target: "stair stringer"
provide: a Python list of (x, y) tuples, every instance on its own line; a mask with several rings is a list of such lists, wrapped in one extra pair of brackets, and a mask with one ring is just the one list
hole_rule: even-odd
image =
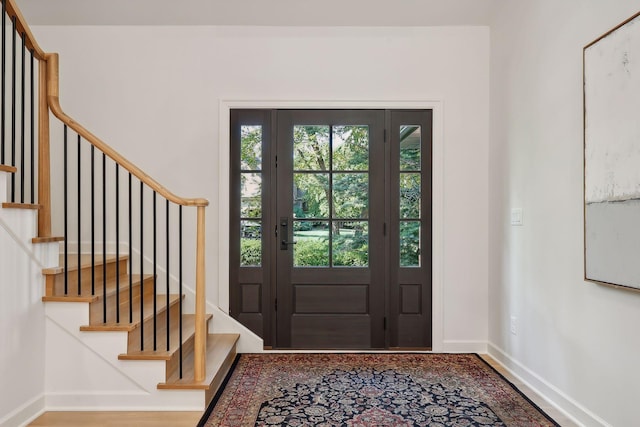
[(118, 355), (127, 352), (127, 332), (118, 331), (110, 332), (80, 332), (80, 326), (89, 324), (89, 303), (47, 302), (45, 306), (46, 320), (46, 404), (47, 410), (115, 411), (119, 410), (134, 411), (148, 410), (161, 411), (201, 411), (205, 409), (205, 393), (201, 390), (159, 390), (156, 385), (165, 380), (165, 360), (119, 360)]

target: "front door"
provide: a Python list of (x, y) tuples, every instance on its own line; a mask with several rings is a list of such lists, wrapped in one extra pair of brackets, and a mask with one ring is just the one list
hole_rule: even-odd
[(232, 315), (264, 338), (265, 346), (278, 348), (331, 349), (430, 348), (431, 341), (431, 111), (337, 110), (232, 110), (231, 169), (230, 307)]
[(278, 160), (277, 167), (278, 198), (277, 205), (278, 235), (277, 266), (277, 299), (278, 303), (276, 343), (278, 347), (297, 348), (381, 348), (385, 346), (384, 321), (384, 112), (372, 110), (348, 111), (292, 111), (279, 111), (277, 125)]

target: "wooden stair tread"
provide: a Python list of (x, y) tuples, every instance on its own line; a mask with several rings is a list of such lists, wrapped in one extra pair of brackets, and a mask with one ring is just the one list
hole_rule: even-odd
[(24, 209), (37, 210), (41, 208), (41, 205), (37, 204), (18, 203), (14, 203), (4, 202), (6, 203), (2, 203), (2, 208), (11, 209)]
[[(140, 318), (140, 311), (139, 298), (133, 298), (133, 308), (132, 306), (133, 322), (128, 324), (129, 316), (129, 300), (126, 301), (121, 304), (120, 314), (121, 322), (117, 323), (116, 322), (100, 323), (85, 325), (80, 327), (80, 331), (132, 331), (141, 326)], [(145, 316), (143, 320), (145, 322), (153, 318), (153, 298), (145, 298), (144, 305), (144, 310)], [(167, 308), (166, 297), (162, 294), (157, 294), (157, 309), (156, 314), (158, 314)], [(169, 299), (169, 305), (172, 306), (180, 301), (181, 296), (176, 294), (170, 294)]]
[[(62, 273), (65, 271), (64, 266), (64, 255), (60, 255), (60, 266), (43, 269), (43, 275), (54, 275)], [(70, 254), (67, 261), (68, 263), (68, 272), (77, 271), (78, 267), (78, 260), (76, 254)], [(91, 268), (92, 264), (91, 259), (91, 255), (81, 255), (81, 259), (80, 262), (81, 268)], [(103, 265), (103, 259), (102, 255), (94, 257), (93, 266), (99, 266)], [(106, 260), (107, 264), (112, 263), (116, 261), (116, 255), (107, 255)], [(128, 260), (128, 255), (119, 255), (119, 261)]]
[(58, 242), (64, 241), (64, 237), (56, 236), (54, 237), (38, 237), (32, 238), (32, 243), (35, 244)]
[(159, 389), (189, 389), (210, 390), (218, 387), (225, 375), (228, 369), (224, 369), (225, 366), (230, 366), (229, 359), (232, 364), (235, 354), (235, 346), (239, 338), (239, 334), (209, 334), (207, 338), (206, 361), (206, 375), (203, 381), (194, 381), (193, 362), (193, 352), (186, 357), (183, 364), (183, 378), (179, 379), (177, 373), (173, 375), (166, 382), (157, 384)]
[(17, 172), (17, 168), (12, 166), (0, 164), (0, 172), (14, 173)]
[[(149, 350), (137, 351), (133, 351), (117, 356), (121, 360), (168, 360), (179, 351), (179, 322), (172, 323), (172, 326), (170, 336), (170, 347), (168, 351), (166, 349), (166, 329), (162, 329), (162, 333), (157, 336), (157, 347), (159, 350), (153, 351), (153, 336), (145, 336), (145, 348), (149, 348)], [(195, 314), (183, 314), (183, 328), (182, 341), (183, 345), (195, 334)], [(205, 317), (207, 322), (213, 317), (210, 313)]]
[[(103, 294), (103, 280), (98, 280), (95, 285), (95, 295), (77, 295), (77, 287), (75, 286), (69, 291), (67, 295), (59, 295), (43, 296), (41, 301), (48, 302), (93, 302), (99, 299)], [(120, 276), (119, 283), (120, 284), (119, 289), (120, 294), (129, 291), (129, 276), (125, 274)], [(109, 297), (115, 295), (116, 293), (115, 285), (117, 282), (116, 278), (109, 278), (106, 283), (107, 291), (106, 296)], [(139, 274), (134, 274), (132, 277), (132, 287), (139, 286), (142, 282)], [(144, 281), (154, 278), (153, 274), (144, 274)]]
[(42, 299), (43, 302), (78, 302), (89, 303), (97, 301), (99, 299), (98, 295), (79, 296), (77, 295), (59, 295), (57, 296), (43, 296)]

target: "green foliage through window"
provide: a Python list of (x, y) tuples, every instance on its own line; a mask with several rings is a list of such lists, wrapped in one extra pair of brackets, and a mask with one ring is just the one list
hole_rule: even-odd
[(262, 259), (262, 251), (261, 249), (262, 243), (260, 239), (250, 238), (241, 238), (241, 256), (240, 265), (244, 267), (249, 266), (260, 266)]

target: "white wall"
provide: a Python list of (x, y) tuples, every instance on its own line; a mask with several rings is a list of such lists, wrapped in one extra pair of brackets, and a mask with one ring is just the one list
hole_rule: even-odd
[[(0, 427), (11, 427), (21, 425), (41, 412), (45, 404), (45, 319), (44, 308), (41, 298), (43, 294), (44, 280), (41, 272), (43, 267), (49, 267), (57, 257), (57, 248), (55, 244), (32, 245), (30, 241), (36, 232), (36, 212), (32, 211), (0, 208)], [(0, 203), (6, 201), (5, 195), (7, 174), (0, 172)]]
[(178, 195), (207, 197), (213, 204), (207, 211), (207, 271), (209, 300), (227, 309), (226, 292), (219, 292), (218, 286), (227, 287), (224, 262), (225, 258), (228, 202), (220, 183), (227, 180), (221, 176), (219, 153), (228, 153), (227, 140), (219, 140), (219, 106), (222, 101), (382, 101), (440, 101), (444, 107), (444, 177), (443, 234), (444, 322), (439, 321), (447, 348), (462, 349), (484, 344), (487, 336), (487, 189), (489, 82), (489, 30), (484, 27), (382, 28), (219, 27), (68, 27), (42, 26), (33, 29), (44, 50), (61, 53), (61, 102), (67, 112)]
[(0, 226), (0, 269), (2, 276), (0, 283), (0, 361), (0, 426), (17, 426), (31, 415), (44, 407), (44, 312), (41, 298), (42, 277), (39, 282), (33, 280), (33, 272), (38, 273), (38, 267), (32, 268), (32, 261), (16, 243), (4, 228)]
[[(640, 2), (624, 0), (601, 2), (584, 0), (511, 2), (505, 0), (499, 5), (491, 35), (491, 130), (489, 164), (489, 328), (490, 352), (570, 412), (585, 425), (633, 426), (638, 424), (637, 399), (640, 394), (640, 373), (637, 362), (640, 346), (637, 326), (640, 322), (640, 294), (583, 282), (583, 177), (582, 47), (640, 10)], [(524, 207), (524, 227), (509, 226), (510, 208)], [(517, 336), (510, 333), (510, 316), (517, 316)]]

